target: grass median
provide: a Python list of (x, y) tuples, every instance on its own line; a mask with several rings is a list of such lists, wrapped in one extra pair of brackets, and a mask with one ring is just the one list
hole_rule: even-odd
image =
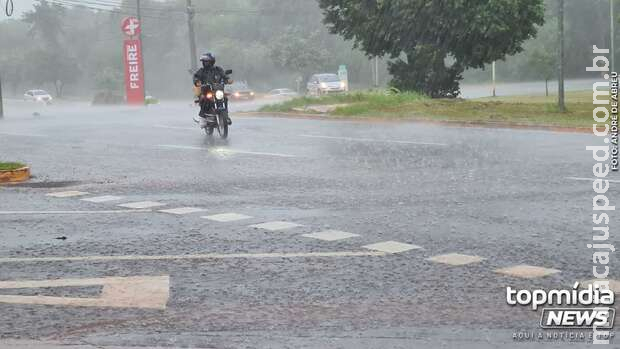
[(312, 106), (335, 106), (327, 113), (332, 118), (374, 118), (448, 121), (471, 123), (499, 123), (540, 126), (573, 127), (592, 127), (592, 92), (584, 91), (566, 93), (566, 112), (560, 112), (557, 106), (557, 96), (524, 96), (494, 97), (474, 99), (433, 99), (414, 93), (387, 94), (376, 92), (360, 92), (338, 95), (332, 95), (315, 98), (309, 97), (301, 97), (277, 104), (268, 105), (261, 108), (261, 112), (312, 113)]
[(13, 162), (0, 162), (0, 171), (11, 171), (19, 169), (25, 167), (26, 165), (21, 163)]

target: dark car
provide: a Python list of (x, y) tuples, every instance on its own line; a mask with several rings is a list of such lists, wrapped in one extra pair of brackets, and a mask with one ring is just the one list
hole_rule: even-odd
[(234, 82), (233, 84), (226, 86), (226, 91), (229, 95), (231, 99), (239, 99), (252, 100), (255, 96), (255, 92), (251, 89), (249, 87), (246, 82), (241, 81), (239, 82)]

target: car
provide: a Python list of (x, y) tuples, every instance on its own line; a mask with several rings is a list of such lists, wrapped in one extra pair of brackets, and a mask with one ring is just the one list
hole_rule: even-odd
[(298, 93), (290, 89), (286, 88), (278, 88), (280, 89), (275, 89), (270, 91), (267, 95), (267, 97), (271, 98), (288, 97), (297, 97)]
[(51, 103), (53, 99), (51, 95), (47, 92), (44, 90), (38, 89), (34, 89), (36, 90), (29, 90), (25, 92), (23, 97), (25, 102), (26, 101), (30, 101), (43, 102), (48, 104), (52, 104)]
[(347, 91), (347, 87), (345, 82), (341, 81), (337, 74), (324, 73), (322, 74), (315, 74), (311, 76), (307, 84), (307, 88), (308, 94), (313, 95), (319, 95), (333, 93), (342, 93)]
[(226, 86), (226, 91), (229, 95), (231, 99), (241, 99), (252, 100), (255, 96), (255, 92), (251, 89), (249, 87), (246, 82), (240, 81)]

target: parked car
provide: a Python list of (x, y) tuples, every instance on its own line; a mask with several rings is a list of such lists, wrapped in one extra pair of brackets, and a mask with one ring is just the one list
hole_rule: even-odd
[(229, 95), (231, 99), (241, 99), (252, 100), (255, 96), (255, 92), (251, 89), (249, 87), (246, 82), (240, 81), (226, 86), (225, 90)]
[(309, 94), (313, 95), (317, 95), (333, 93), (339, 93), (346, 92), (347, 88), (345, 82), (341, 81), (337, 74), (330, 74), (327, 73), (323, 74), (315, 74), (311, 76), (307, 84), (307, 90)]
[(278, 88), (280, 89), (275, 89), (270, 91), (267, 95), (267, 97), (273, 98), (288, 97), (297, 97), (298, 93), (290, 89), (286, 88)]
[(23, 97), (25, 102), (26, 101), (30, 101), (43, 102), (48, 104), (52, 104), (51, 103), (53, 99), (51, 95), (47, 92), (44, 90), (39, 90), (41, 89), (37, 90), (29, 90), (25, 92)]

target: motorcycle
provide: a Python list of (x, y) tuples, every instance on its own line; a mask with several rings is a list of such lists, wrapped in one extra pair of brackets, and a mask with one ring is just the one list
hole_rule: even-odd
[[(225, 91), (226, 77), (232, 73), (232, 70), (226, 70), (224, 75), (219, 82), (212, 84), (207, 84), (200, 86), (200, 94), (197, 102), (201, 107), (201, 115), (198, 117), (212, 117), (215, 121), (208, 122), (204, 128), (206, 135), (212, 136), (216, 128), (222, 140), (228, 138), (228, 127), (230, 124), (230, 120), (228, 116), (228, 95)], [(195, 123), (200, 123), (200, 119), (194, 118)]]

